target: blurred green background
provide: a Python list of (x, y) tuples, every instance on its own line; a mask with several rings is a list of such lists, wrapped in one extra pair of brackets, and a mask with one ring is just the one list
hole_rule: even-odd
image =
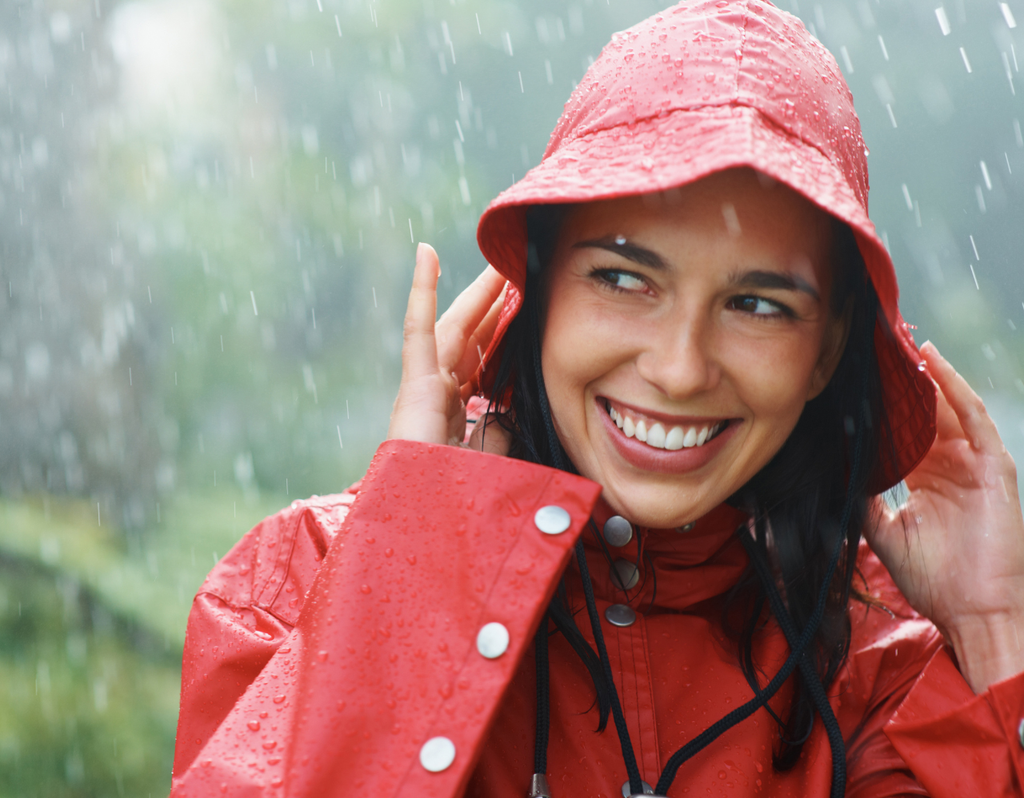
[[(400, 369), (401, 322), (416, 240), (432, 242), (442, 258), (442, 303), (484, 267), (475, 245), (475, 222), (488, 201), (538, 161), (564, 101), (610, 35), (661, 8), (648, 0), (130, 0), (5, 0), (0, 15), (0, 796), (148, 796), (169, 790), (184, 628), (191, 597), (214, 562), (255, 522), (296, 498), (338, 491), (359, 477), (383, 436)], [(905, 317), (936, 343), (987, 399), (1011, 451), (1024, 453), (1023, 317), (1024, 144), (1018, 88), (1024, 1), (783, 0), (835, 54), (851, 85), (871, 151), (872, 215), (898, 263)]]

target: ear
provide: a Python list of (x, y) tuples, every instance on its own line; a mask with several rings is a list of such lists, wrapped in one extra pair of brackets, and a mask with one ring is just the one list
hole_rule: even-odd
[(842, 313), (838, 315), (830, 314), (823, 338), (821, 352), (813, 373), (806, 400), (814, 399), (823, 391), (831, 379), (842, 357), (848, 338), (851, 325), (854, 300), (851, 296), (847, 301)]

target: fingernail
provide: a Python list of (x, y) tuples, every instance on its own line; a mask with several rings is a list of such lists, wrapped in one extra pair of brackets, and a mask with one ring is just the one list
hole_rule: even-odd
[(425, 251), (426, 244), (423, 242), (419, 242), (417, 245), (416, 255), (417, 261)]

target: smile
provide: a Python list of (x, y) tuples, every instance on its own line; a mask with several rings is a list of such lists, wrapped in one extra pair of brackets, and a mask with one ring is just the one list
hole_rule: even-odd
[(635, 410), (605, 399), (604, 406), (609, 416), (627, 438), (633, 438), (653, 448), (673, 451), (703, 446), (712, 440), (725, 429), (729, 422), (727, 419), (716, 421), (704, 420), (690, 424), (673, 424), (654, 419)]

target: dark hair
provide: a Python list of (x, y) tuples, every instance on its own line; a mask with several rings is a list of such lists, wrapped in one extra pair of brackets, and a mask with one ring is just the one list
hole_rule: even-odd
[[(852, 509), (838, 563), (828, 588), (824, 615), (815, 633), (810, 651), (815, 670), (825, 688), (833, 681), (848, 653), (851, 633), (847, 610), (851, 596), (860, 597), (852, 587), (861, 532), (869, 517), (869, 483), (882, 455), (891, 456), (892, 448), (874, 345), (878, 301), (850, 227), (833, 219), (831, 313), (851, 313), (849, 336), (835, 373), (821, 394), (807, 403), (792, 433), (774, 458), (728, 501), (750, 513), (754, 521), (754, 551), (768, 564), (775, 576), (793, 621), (800, 633), (812, 616), (841, 533), (841, 519), (849, 490)], [(547, 465), (570, 461), (544, 418), (540, 399), (539, 324), (543, 268), (549, 263), (566, 206), (535, 206), (527, 212), (529, 249), (523, 307), (506, 331), (492, 396), (508, 405), (498, 420), (511, 437), (510, 456)], [(767, 622), (765, 588), (751, 565), (726, 597), (722, 623), (737, 639), (740, 667), (756, 693), (761, 689), (753, 656), (753, 640)], [(814, 722), (814, 705), (799, 669), (793, 672), (794, 688), (789, 710), (784, 720), (767, 707), (780, 725), (780, 741), (773, 760), (777, 770), (794, 767)], [(550, 610), (552, 620), (584, 662), (595, 682), (601, 730), (608, 717), (609, 699), (596, 654), (577, 629), (561, 588)], [(851, 483), (850, 449), (854, 427), (867, 424), (857, 484)]]

